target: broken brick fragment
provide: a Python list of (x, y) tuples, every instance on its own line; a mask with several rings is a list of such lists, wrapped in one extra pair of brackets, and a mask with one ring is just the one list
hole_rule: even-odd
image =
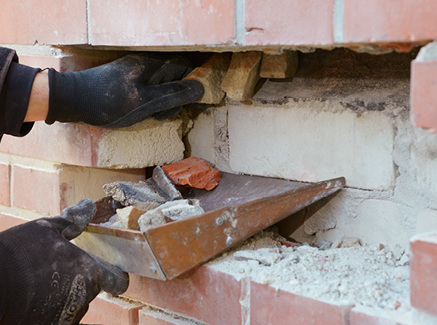
[(263, 78), (270, 78), (279, 79), (290, 78), (294, 76), (297, 70), (298, 66), (298, 55), (296, 51), (285, 51), (281, 54), (277, 55), (269, 54), (264, 53), (262, 58), (260, 70), (260, 76)]
[(231, 55), (228, 53), (215, 53), (201, 66), (196, 68), (183, 79), (186, 80), (196, 80), (203, 84), (204, 90), (204, 95), (197, 103), (212, 104), (219, 104), (225, 96), (225, 92), (221, 88), (221, 83), (225, 75), (231, 60)]
[(119, 218), (120, 221), (125, 228), (130, 229), (139, 230), (138, 219), (147, 211), (139, 209), (138, 209), (132, 206), (129, 206), (121, 209), (117, 209), (117, 214)]
[(250, 52), (241, 52), (233, 53), (228, 70), (222, 82), (221, 87), (226, 93), (227, 97), (237, 101), (243, 101), (251, 98), (254, 94), (256, 85), (260, 79), (260, 65), (262, 56), (262, 52), (252, 51)]
[(163, 170), (176, 186), (188, 186), (201, 189), (212, 190), (217, 186), (220, 179), (220, 172), (212, 167), (204, 160), (196, 157), (190, 157), (180, 161), (169, 165), (161, 166)]

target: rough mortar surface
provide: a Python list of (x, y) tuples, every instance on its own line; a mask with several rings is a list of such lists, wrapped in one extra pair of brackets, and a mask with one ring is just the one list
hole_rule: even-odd
[(183, 159), (185, 148), (182, 139), (181, 131), (182, 119), (174, 119), (163, 121), (158, 121), (151, 118), (133, 126), (113, 131), (104, 135), (99, 144), (98, 153), (98, 166), (116, 168), (142, 168), (151, 166), (162, 165)]
[(389, 314), (394, 318), (402, 319), (411, 313), (411, 308), (409, 302), (409, 276), (408, 255), (401, 248), (391, 250), (387, 248), (374, 246), (350, 247), (321, 250), (317, 248), (306, 245), (295, 247), (288, 247), (281, 244), (276, 233), (271, 231), (266, 231), (253, 237), (232, 251), (226, 253), (207, 264), (210, 267), (233, 275), (239, 280), (248, 277), (253, 281), (286, 291), (334, 304), (349, 304), (370, 309), (380, 313)]

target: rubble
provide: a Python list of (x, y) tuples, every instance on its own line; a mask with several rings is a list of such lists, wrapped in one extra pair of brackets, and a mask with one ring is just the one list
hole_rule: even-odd
[(192, 156), (181, 161), (161, 167), (166, 174), (176, 186), (188, 186), (201, 189), (212, 190), (217, 186), (220, 179), (220, 172), (212, 167), (205, 161), (199, 158)]
[(140, 228), (138, 223), (138, 219), (147, 211), (139, 209), (132, 206), (129, 206), (124, 208), (115, 210), (117, 211), (118, 219), (123, 226), (124, 228), (128, 229), (139, 230)]
[(201, 66), (196, 68), (183, 79), (186, 80), (196, 80), (203, 84), (204, 90), (204, 95), (197, 103), (212, 104), (219, 104), (225, 96), (225, 92), (221, 88), (221, 83), (225, 75), (230, 62), (231, 56), (229, 53), (218, 53), (213, 55)]
[(179, 200), (168, 202), (152, 210), (148, 211), (144, 214), (138, 219), (138, 223), (141, 231), (144, 232), (149, 228), (165, 224), (168, 222), (175, 221), (191, 217), (197, 215), (203, 214), (204, 212), (199, 200), (192, 199), (186, 200)]
[(254, 52), (241, 52), (233, 53), (229, 68), (222, 82), (221, 87), (226, 93), (227, 97), (237, 101), (243, 101), (253, 96), (256, 85), (260, 79), (259, 71), (260, 69), (260, 64), (262, 56), (262, 52)]
[(290, 78), (294, 76), (297, 70), (298, 66), (298, 55), (296, 51), (283, 51), (283, 54), (276, 55), (264, 53), (262, 58), (260, 70), (260, 74), (261, 78), (266, 78), (281, 79)]
[(248, 278), (252, 281), (269, 285), (276, 288), (322, 301), (339, 304), (352, 304), (356, 306), (370, 308), (381, 311), (395, 313), (399, 315), (410, 311), (409, 292), (409, 278), (408, 255), (398, 247), (370, 246), (361, 246), (321, 249), (307, 245), (293, 246), (287, 246), (280, 244), (284, 239), (272, 231), (265, 231), (256, 235), (231, 251), (225, 253), (207, 264), (211, 268), (233, 275), (237, 279)]
[(160, 167), (156, 167), (153, 172), (153, 176), (145, 181), (142, 181), (138, 183), (117, 181), (109, 184), (104, 184), (103, 188), (107, 195), (112, 197), (116, 201), (120, 202), (123, 206), (133, 206), (139, 209), (148, 210), (155, 208), (163, 203), (177, 199), (181, 199), (182, 197), (181, 193), (175, 188)]

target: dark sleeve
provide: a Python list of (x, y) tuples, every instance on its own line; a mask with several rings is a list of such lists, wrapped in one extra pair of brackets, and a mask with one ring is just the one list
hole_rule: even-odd
[(14, 50), (0, 47), (0, 140), (3, 134), (9, 134), (15, 136), (23, 136), (29, 133), (34, 123), (24, 123), (24, 119), (27, 112), (32, 85), (36, 74), (42, 70), (18, 64), (18, 58)]

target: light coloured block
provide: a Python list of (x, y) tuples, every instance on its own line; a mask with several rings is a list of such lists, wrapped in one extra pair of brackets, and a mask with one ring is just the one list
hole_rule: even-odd
[(193, 156), (201, 158), (214, 164), (215, 159), (214, 146), (215, 141), (214, 134), (214, 110), (209, 110), (206, 112), (201, 114), (194, 120), (194, 124), (187, 137), (188, 141), (189, 156)]
[(395, 179), (392, 154), (394, 133), (391, 120), (384, 114), (377, 112), (367, 112), (359, 116), (351, 111), (346, 111), (337, 103), (311, 101), (307, 102), (290, 103), (286, 106), (276, 107), (238, 106), (230, 107), (228, 119), (230, 159), (231, 168), (236, 172), (314, 182), (342, 176), (346, 178), (349, 187), (373, 190), (386, 190), (392, 188)]

